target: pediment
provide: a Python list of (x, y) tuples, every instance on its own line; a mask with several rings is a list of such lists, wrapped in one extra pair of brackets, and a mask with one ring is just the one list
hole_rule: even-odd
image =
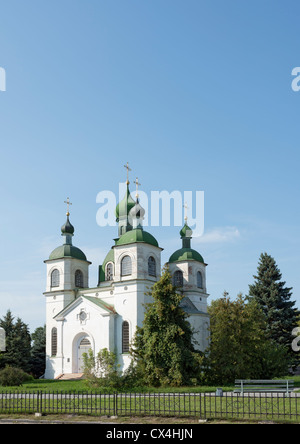
[(89, 314), (87, 310), (83, 311), (82, 309), (80, 312), (80, 305), (84, 305), (88, 307), (92, 310), (96, 310), (99, 314), (99, 315), (104, 316), (115, 315), (116, 313), (114, 306), (109, 304), (101, 299), (99, 298), (82, 295), (76, 299), (69, 304), (61, 311), (54, 317), (55, 320), (60, 321), (64, 320), (67, 315), (75, 310), (79, 311), (77, 315), (80, 319), (80, 313), (86, 313), (85, 319), (83, 315), (81, 321), (82, 321), (88, 318)]

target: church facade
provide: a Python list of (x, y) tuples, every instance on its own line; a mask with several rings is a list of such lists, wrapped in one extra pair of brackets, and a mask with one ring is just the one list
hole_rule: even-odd
[[(64, 374), (83, 374), (83, 354), (91, 348), (95, 356), (103, 347), (115, 352), (122, 371), (128, 367), (130, 360), (129, 347), (137, 326), (142, 326), (146, 304), (152, 301), (148, 292), (161, 275), (161, 256), (162, 248), (151, 234), (143, 229), (142, 223), (145, 212), (139, 203), (138, 194), (135, 201), (131, 196), (127, 179), (127, 190), (123, 199), (117, 206), (116, 215), (118, 226), (118, 237), (99, 268), (97, 285), (91, 288), (89, 284), (89, 262), (83, 251), (73, 245), (74, 228), (69, 219), (69, 210), (65, 224), (60, 228), (64, 243), (53, 251), (45, 262), (47, 270), (47, 279), (45, 296), (46, 302), (46, 365), (45, 378), (52, 379), (57, 378)], [(183, 293), (182, 307), (189, 315), (188, 319), (194, 331), (195, 348), (205, 350), (208, 344), (209, 317), (207, 312), (206, 265), (201, 255), (191, 247), (192, 232), (186, 222), (180, 233), (182, 246), (171, 255), (168, 262), (174, 285)]]

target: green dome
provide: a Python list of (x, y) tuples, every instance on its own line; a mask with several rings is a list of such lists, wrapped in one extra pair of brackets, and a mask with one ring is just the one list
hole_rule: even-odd
[(127, 190), (123, 199), (117, 206), (115, 212), (117, 219), (118, 219), (121, 217), (127, 216), (130, 210), (134, 207), (136, 203), (131, 196), (128, 185), (127, 186)]
[(67, 220), (65, 224), (61, 227), (61, 230), (62, 234), (69, 234), (73, 235), (74, 233), (74, 228), (72, 224), (71, 224), (69, 220), (69, 216), (67, 216)]
[(149, 233), (140, 228), (138, 228), (127, 232), (120, 237), (116, 242), (116, 246), (129, 244), (139, 242), (143, 242), (154, 246), (159, 247), (157, 240)]
[(180, 230), (180, 234), (181, 238), (186, 237), (192, 237), (193, 232), (191, 228), (185, 223), (184, 227)]
[(172, 254), (170, 258), (169, 257), (169, 262), (186, 261), (192, 260), (204, 263), (204, 260), (202, 256), (195, 250), (191, 248), (181, 248)]
[(86, 261), (87, 260), (85, 254), (78, 248), (72, 245), (66, 244), (61, 246), (60, 246), (53, 250), (49, 257), (50, 260), (55, 259), (59, 259), (67, 257), (70, 257)]

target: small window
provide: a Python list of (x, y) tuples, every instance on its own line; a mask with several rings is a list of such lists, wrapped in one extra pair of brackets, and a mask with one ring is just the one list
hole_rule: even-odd
[(197, 287), (202, 289), (203, 287), (203, 281), (202, 274), (199, 270), (197, 273)]
[(110, 281), (113, 280), (113, 265), (112, 263), (108, 263), (106, 267), (106, 274), (105, 279), (106, 281)]
[(125, 276), (133, 274), (132, 273), (132, 265), (130, 256), (126, 256), (122, 259), (121, 264), (121, 276)]
[(60, 283), (60, 274), (58, 269), (56, 269), (52, 271), (51, 276), (51, 287), (59, 287)]
[(51, 331), (51, 354), (52, 356), (56, 356), (57, 354), (57, 329), (55, 326)]
[(128, 353), (129, 351), (129, 323), (126, 321), (125, 320), (122, 324), (122, 353)]
[(152, 276), (156, 277), (156, 262), (154, 258), (155, 257), (150, 256), (148, 260), (148, 273), (151, 277)]
[(182, 271), (178, 270), (174, 273), (173, 278), (173, 282), (174, 286), (178, 287), (182, 287), (183, 285), (183, 275)]
[(75, 275), (75, 287), (82, 288), (84, 287), (83, 278), (83, 274), (81, 270), (76, 270)]

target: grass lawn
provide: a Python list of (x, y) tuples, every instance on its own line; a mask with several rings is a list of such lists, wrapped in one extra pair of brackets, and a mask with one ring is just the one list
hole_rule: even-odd
[[(0, 384), (0, 391), (16, 391), (33, 392), (40, 391), (44, 392), (63, 391), (74, 391), (78, 392), (87, 391), (98, 392), (100, 393), (105, 391), (107, 394), (107, 390), (94, 388), (89, 388), (85, 380), (57, 380), (39, 379), (24, 383), (22, 386), (16, 387), (17, 386), (3, 387)], [(212, 392), (216, 390), (216, 387), (208, 386), (191, 386), (189, 387), (142, 387), (132, 390), (132, 392), (152, 392), (169, 393), (167, 392), (176, 393), (187, 393)], [(223, 387), (223, 390), (233, 390), (234, 386), (230, 387)], [(112, 393), (121, 390), (111, 390)]]
[[(84, 379), (72, 381), (64, 380), (57, 380), (37, 379), (25, 383), (19, 387), (14, 386), (8, 387), (2, 387), (0, 384), (0, 391), (16, 391), (33, 392), (40, 391), (44, 392), (63, 391), (74, 391), (78, 392), (87, 391), (99, 392), (100, 394), (104, 390), (95, 388), (90, 389)], [(222, 387), (223, 391), (230, 391), (234, 390), (234, 385), (230, 386), (225, 386), (219, 385), (217, 386), (199, 386), (177, 387), (143, 387), (131, 390), (134, 392), (178, 393), (194, 393), (215, 392), (217, 387)], [(300, 375), (292, 377), (288, 376), (280, 379), (293, 379), (295, 382), (295, 388), (300, 387)], [(111, 392), (120, 391), (118, 390), (111, 390)]]

